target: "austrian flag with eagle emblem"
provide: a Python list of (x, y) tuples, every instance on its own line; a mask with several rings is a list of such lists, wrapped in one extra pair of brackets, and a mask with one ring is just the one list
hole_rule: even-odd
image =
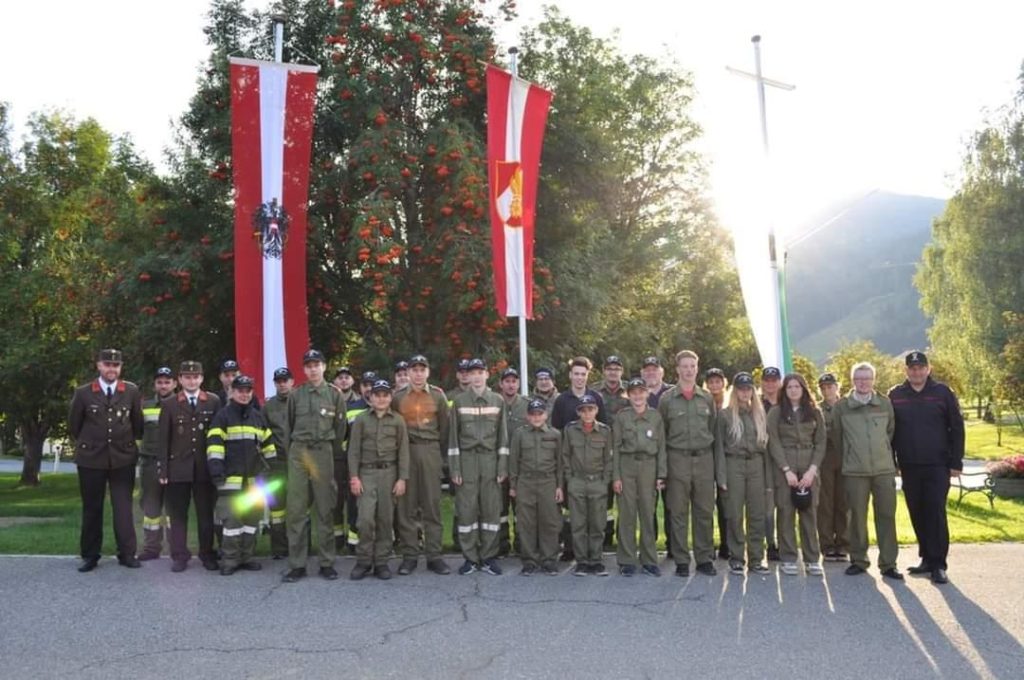
[(306, 288), (306, 244), (308, 192), (313, 118), (317, 81), (317, 67), (237, 58), (230, 58), (232, 146), (235, 196), (235, 338), (237, 358), (243, 371), (255, 378), (257, 392), (266, 398), (274, 394), (272, 374), (279, 367), (301, 365), (309, 340)]
[(489, 174), (493, 254), (492, 259), (497, 308), (500, 315), (533, 318), (533, 260), (536, 194), (543, 136), (552, 93), (489, 64), (486, 71), (487, 92), (488, 166)]

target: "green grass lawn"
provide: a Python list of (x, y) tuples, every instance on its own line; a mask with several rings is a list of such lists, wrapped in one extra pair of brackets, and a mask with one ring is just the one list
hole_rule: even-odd
[[(77, 554), (80, 525), (80, 504), (76, 475), (44, 475), (42, 486), (35, 488), (15, 488), (19, 477), (13, 474), (0, 474), (0, 517), (37, 517), (56, 518), (52, 522), (20, 525), (0, 528), (0, 554)], [(994, 509), (990, 509), (987, 499), (979, 494), (970, 494), (958, 510), (954, 490), (948, 503), (951, 541), (964, 543), (1024, 541), (1024, 501), (996, 499)], [(900, 499), (897, 517), (899, 542), (903, 544), (914, 543), (915, 539), (905, 505)], [(445, 549), (454, 551), (449, 543), (451, 535), (452, 499), (445, 496), (443, 507)], [(115, 548), (110, 520), (109, 501), (106, 509), (107, 519), (104, 526), (104, 554), (112, 554)], [(263, 539), (258, 542), (257, 555), (268, 555), (269, 540)], [(141, 512), (136, 508), (136, 523), (141, 524)], [(195, 544), (194, 526), (190, 532), (190, 542)], [(140, 546), (142, 532), (139, 525)]]
[(966, 455), (971, 458), (977, 458), (987, 460), (997, 460), (1012, 454), (1024, 453), (1024, 432), (1016, 422), (1006, 419), (1002, 428), (1002, 446), (997, 446), (997, 426), (975, 419), (966, 422)]

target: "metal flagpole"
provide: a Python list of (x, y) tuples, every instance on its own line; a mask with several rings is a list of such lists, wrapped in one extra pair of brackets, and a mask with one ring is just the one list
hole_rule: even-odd
[[(775, 226), (775, 218), (773, 211), (769, 211), (769, 240), (770, 268), (776, 275), (779, 294), (779, 316), (783, 365), (782, 369), (786, 373), (792, 372), (793, 368), (792, 354), (789, 335), (787, 309), (785, 292), (784, 253), (783, 257), (783, 266), (780, 267)], [(753, 79), (757, 84), (763, 148), (763, 152), (766, 160), (770, 157), (770, 150), (767, 126), (765, 84), (787, 91), (795, 89), (794, 85), (766, 78), (762, 74), (760, 47), (761, 35), (754, 35), (751, 39), (754, 48), (755, 62), (755, 74), (726, 66), (727, 70), (734, 74)]]
[[(518, 317), (518, 323), (520, 366), (520, 391), (523, 396), (528, 396), (529, 390), (527, 355), (526, 296), (532, 294), (532, 290), (525, 289), (527, 284), (523, 281), (523, 293), (521, 313)], [(518, 50), (515, 46), (508, 49), (510, 60), (510, 71), (514, 78), (518, 78), (518, 71), (517, 60)]]

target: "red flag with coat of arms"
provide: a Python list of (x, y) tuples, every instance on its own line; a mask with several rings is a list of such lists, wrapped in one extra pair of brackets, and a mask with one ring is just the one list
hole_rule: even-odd
[(494, 284), (499, 315), (533, 317), (533, 257), (536, 197), (542, 142), (552, 93), (489, 64), (486, 72), (488, 125), (488, 164), (492, 233)]

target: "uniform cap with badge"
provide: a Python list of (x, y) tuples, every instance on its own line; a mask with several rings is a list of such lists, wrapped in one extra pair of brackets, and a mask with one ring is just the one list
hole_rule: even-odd
[(273, 380), (276, 382), (281, 381), (285, 381), (294, 377), (291, 372), (287, 367), (280, 367), (275, 370), (273, 374)]
[(834, 373), (830, 372), (826, 372), (821, 375), (818, 380), (819, 385), (832, 384), (838, 384), (838, 381)]
[(615, 366), (622, 368), (624, 368), (624, 365), (621, 359), (616, 355), (610, 355), (605, 359), (604, 363), (604, 367)]
[(373, 371), (367, 371), (362, 374), (360, 381), (361, 384), (368, 384), (372, 386), (378, 379), (378, 374)]
[(782, 379), (782, 374), (779, 368), (772, 366), (767, 366), (762, 371), (762, 379)]
[(654, 355), (650, 355), (645, 357), (642, 363), (642, 367), (645, 368), (652, 366), (657, 367), (661, 367), (660, 359)]
[(791, 498), (793, 506), (797, 510), (806, 510), (811, 508), (812, 498), (811, 488), (791, 487)]
[(199, 375), (203, 374), (203, 368), (201, 362), (190, 360), (181, 362), (179, 369), (179, 375)]
[(162, 378), (160, 377), (172, 378), (174, 377), (173, 370), (167, 366), (163, 366), (156, 369), (154, 378)]
[(231, 385), (232, 389), (248, 389), (250, 390), (254, 388), (254, 381), (252, 377), (242, 374), (240, 374), (233, 378)]
[(400, 360), (396, 362), (394, 369), (396, 373), (402, 371), (407, 371), (410, 366), (409, 362), (405, 360)]
[(383, 392), (390, 393), (392, 389), (390, 382), (384, 379), (378, 379), (373, 382), (371, 390), (372, 393)]
[(534, 375), (535, 379), (543, 378), (553, 379), (553, 372), (551, 368), (541, 367), (536, 369)]
[(530, 413), (546, 412), (546, 405), (544, 401), (539, 399), (531, 399), (527, 406), (527, 412)]
[(726, 378), (724, 371), (721, 368), (714, 367), (707, 369), (705, 376), (705, 381), (713, 377), (717, 377), (722, 379), (724, 381)]
[(464, 372), (469, 370), (470, 363), (470, 359), (460, 359), (457, 363), (457, 372)]
[(428, 358), (421, 354), (416, 354), (411, 357), (408, 362), (410, 367), (415, 366), (420, 366), (429, 367), (429, 363)]
[(597, 408), (597, 403), (593, 395), (589, 394), (585, 394), (579, 398), (576, 410), (579, 411), (586, 407), (590, 407)]
[(239, 371), (239, 365), (237, 361), (233, 359), (226, 359), (220, 364), (219, 371), (221, 373), (232, 371)]
[(123, 356), (120, 350), (112, 348), (105, 349), (101, 349), (98, 354), (98, 361), (102, 362), (119, 364), (123, 364)]
[(511, 367), (506, 367), (501, 373), (501, 379), (503, 380), (508, 377), (512, 377), (519, 378), (519, 373), (515, 368)]
[(336, 370), (334, 374), (334, 379), (343, 374), (351, 376), (353, 375), (352, 371), (350, 367), (346, 365), (342, 365)]
[(485, 362), (479, 358), (474, 358), (469, 360), (467, 370), (482, 370), (486, 371), (487, 369)]

